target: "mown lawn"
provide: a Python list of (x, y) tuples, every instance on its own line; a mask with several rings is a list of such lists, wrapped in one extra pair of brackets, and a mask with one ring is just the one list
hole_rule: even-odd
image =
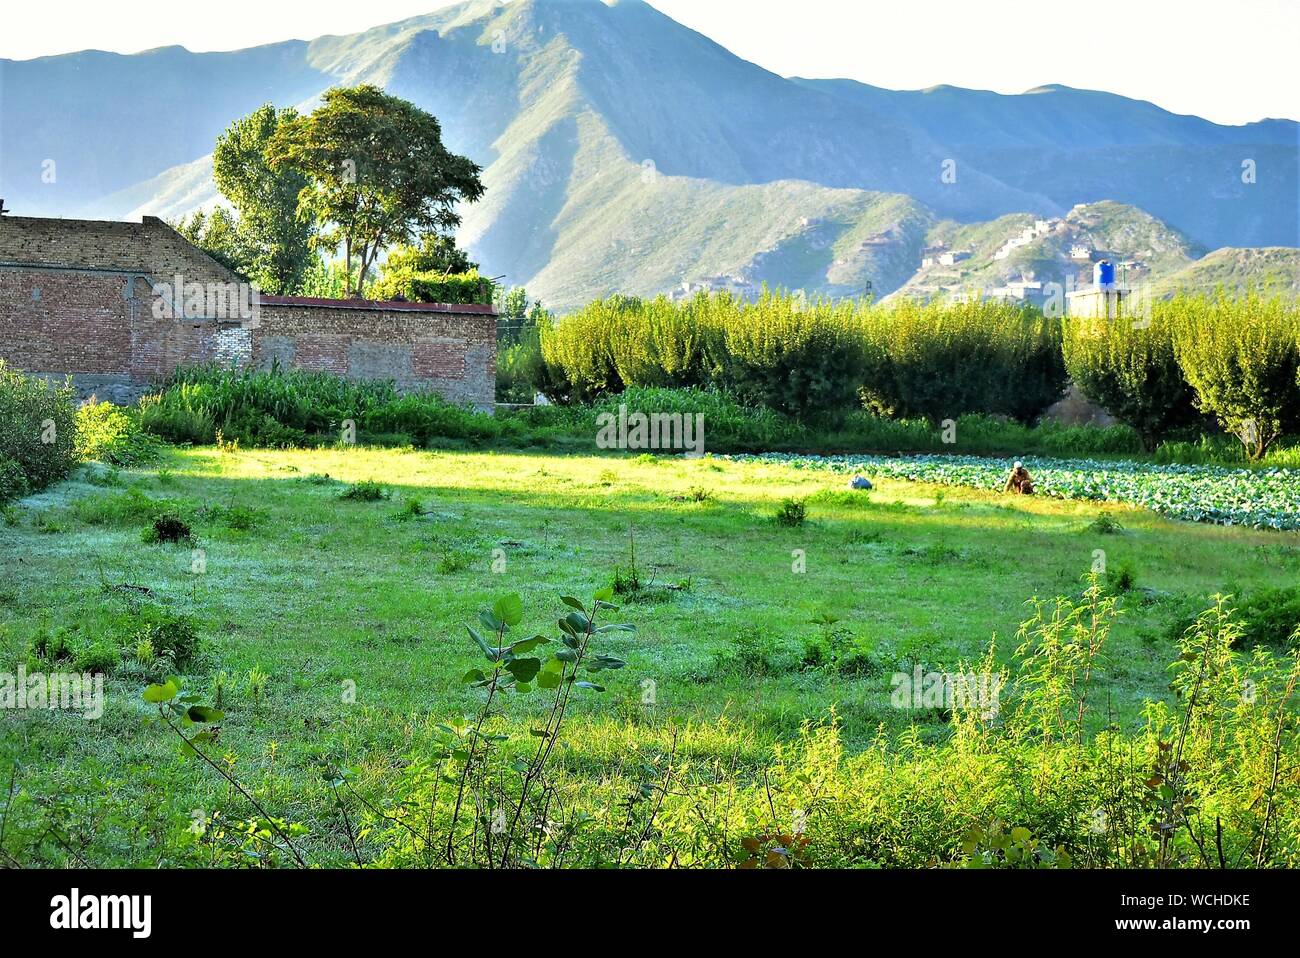
[[(553, 633), (562, 593), (588, 597), (629, 566), (632, 538), (642, 587), (615, 618), (636, 624), (635, 635), (612, 634), (602, 647), (629, 664), (607, 675), (608, 693), (579, 700), (561, 759), (594, 781), (603, 777), (626, 742), (661, 747), (673, 728), (688, 729), (681, 746), (697, 755), (758, 761), (834, 707), (850, 749), (915, 722), (926, 739), (946, 734), (942, 712), (897, 710), (890, 703), (892, 673), (952, 669), (981, 655), (995, 635), (1000, 658), (1009, 658), (1028, 598), (1080, 593), (1081, 579), (1104, 549), (1106, 566), (1137, 578), (1107, 653), (1093, 720), (1137, 727), (1143, 699), (1167, 696), (1167, 664), (1176, 654), (1168, 628), (1206, 606), (1212, 593), (1294, 584), (1300, 571), (1300, 533), (1270, 533), (1173, 522), (1143, 511), (883, 480), (872, 493), (849, 492), (839, 477), (770, 464), (670, 458), (377, 450), (222, 451), (172, 450), (156, 468), (123, 471), (113, 485), (92, 485), (82, 476), (17, 506), (0, 532), (0, 670), (14, 671), (38, 630), (97, 623), (131, 602), (152, 601), (195, 618), (205, 645), (186, 682), (209, 697), (220, 674), (227, 676), (221, 737), (214, 751), (278, 813), (309, 826), (305, 846), (324, 863), (347, 860), (321, 763), (352, 765), (375, 795), (438, 723), (472, 710), (475, 694), (460, 679), (483, 660), (463, 627), (503, 592), (524, 597), (527, 629)], [(139, 696), (153, 676), (125, 650), (126, 662), (109, 678), (107, 709), (99, 722), (60, 712), (7, 712), (1, 718), (0, 771), (19, 761), (18, 787), (29, 802), (57, 805), (79, 855), (93, 865), (178, 863), (165, 853), (192, 813), (229, 803), (227, 784), (179, 750)], [(142, 543), (146, 520), (124, 503), (132, 486), (192, 517), (207, 569), (195, 575), (191, 547)], [(807, 499), (808, 522), (800, 528), (779, 526), (772, 518), (785, 497)], [(364, 480), (383, 483), (391, 497), (375, 503), (340, 499), (346, 484)], [(817, 663), (816, 646), (852, 650), (844, 669)], [(544, 703), (535, 697), (510, 706), (519, 729)], [(250, 670), (269, 676), (259, 702), (248, 688)], [(1105, 512), (1123, 527), (1106, 535), (1092, 525)], [(230, 508), (251, 510), (232, 522)]]

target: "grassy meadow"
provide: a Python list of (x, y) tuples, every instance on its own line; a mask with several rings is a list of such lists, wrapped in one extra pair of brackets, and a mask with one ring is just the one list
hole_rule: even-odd
[[(201, 645), (184, 672), (186, 686), (226, 712), (209, 752), (272, 812), (300, 826), (297, 842), (314, 864), (382, 863), (401, 829), (357, 803), (342, 817), (330, 768), (352, 769), (343, 789), (381, 811), (399, 802), (422, 750), (481, 703), (482, 693), (461, 679), (483, 659), (464, 628), (504, 593), (523, 597), (523, 633), (553, 632), (562, 594), (584, 597), (635, 575), (641, 587), (613, 599), (636, 632), (605, 635), (602, 648), (627, 664), (604, 675), (605, 695), (576, 698), (556, 760), (566, 781), (615, 818), (638, 761), (657, 769), (664, 756), (750, 775), (829, 722), (845, 755), (880, 749), (882, 741), (939, 742), (951, 734), (946, 711), (892, 706), (893, 673), (953, 669), (982, 658), (994, 638), (997, 661), (1009, 662), (1030, 597), (1078, 596), (1102, 549), (1108, 586), (1124, 609), (1097, 666), (1087, 721), (1090, 730), (1140, 731), (1145, 700), (1171, 701), (1169, 663), (1178, 657), (1177, 633), (1220, 592), (1243, 594), (1294, 583), (1300, 573), (1300, 534), (1174, 522), (1144, 510), (882, 479), (871, 492), (849, 491), (840, 476), (770, 463), (646, 456), (354, 448), (279, 451), (200, 447), (168, 450), (148, 468), (84, 467), (71, 479), (9, 508), (0, 531), (0, 656), (23, 663), (41, 634), (92, 644), (144, 603), (192, 618)], [(0, 768), (19, 763), (9, 829), (58, 819), (55, 835), (30, 836), (27, 852), (50, 862), (126, 865), (226, 864), (241, 800), (213, 770), (183, 755), (140, 691), (163, 677), (146, 653), (111, 670), (102, 720), (56, 711), (5, 714)], [(159, 509), (186, 517), (194, 543), (148, 544), (141, 535)], [(501, 715), (502, 726), (525, 738), (546, 707), (542, 697), (520, 696)], [(805, 501), (807, 520), (789, 527), (773, 519), (787, 498)], [(343, 499), (351, 483), (381, 483), (384, 499)], [(963, 829), (955, 822), (935, 846), (955, 854)], [(247, 859), (266, 863), (253, 841)]]

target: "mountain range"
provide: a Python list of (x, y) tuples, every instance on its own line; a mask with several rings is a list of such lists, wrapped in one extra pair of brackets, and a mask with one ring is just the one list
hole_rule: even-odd
[[(642, 294), (720, 287), (751, 291), (763, 283), (833, 295), (922, 293), (1027, 280), (1056, 280), (1088, 266), (1075, 247), (1118, 258), (1165, 288), (1260, 282), (1296, 293), (1300, 255), (1300, 123), (1282, 118), (1229, 127), (1109, 93), (1047, 85), (1013, 96), (946, 86), (898, 92), (851, 81), (784, 78), (740, 58), (639, 0), (475, 0), (360, 33), (208, 54), (171, 46), (128, 56), (94, 51), (0, 63), (0, 195), (16, 214), (130, 219), (147, 212), (173, 219), (217, 200), (209, 157), (216, 137), (232, 120), (267, 102), (310, 109), (328, 86), (373, 82), (439, 116), (448, 146), (483, 165), (486, 197), (465, 209), (460, 238), (486, 270), (563, 310), (614, 291)], [(1052, 224), (999, 256), (1010, 241), (1044, 221)], [(878, 37), (873, 42), (914, 43), (923, 51), (924, 38)]]

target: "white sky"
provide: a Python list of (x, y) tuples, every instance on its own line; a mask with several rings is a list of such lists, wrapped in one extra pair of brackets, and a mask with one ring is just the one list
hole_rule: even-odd
[[(1271, 116), (1300, 119), (1300, 72), (1296, 65), (1300, 31), (1300, 0), (1096, 0), (1088, 4), (1051, 0), (650, 0), (657, 8), (749, 60), (782, 75), (852, 78), (887, 88), (914, 89), (942, 83), (1013, 93), (1049, 83), (1104, 90), (1151, 101), (1176, 112), (1197, 114), (1222, 123), (1240, 123)], [(22, 59), (92, 48), (127, 53), (176, 43), (197, 51), (233, 49), (281, 40), (351, 32), (447, 6), (442, 0), (87, 0), (7, 0), (0, 28), (0, 58)]]

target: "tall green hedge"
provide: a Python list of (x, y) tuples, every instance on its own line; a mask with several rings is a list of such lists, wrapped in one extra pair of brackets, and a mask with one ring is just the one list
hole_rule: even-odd
[(1173, 340), (1174, 324), (1181, 308), (1178, 304), (1154, 303), (1149, 317), (1077, 318), (1067, 319), (1063, 350), (1068, 374), (1090, 399), (1104, 407), (1112, 416), (1133, 428), (1141, 438), (1145, 449), (1151, 452), (1174, 430), (1200, 422), (1202, 418), (1195, 405), (1195, 393), (1178, 362)]
[(1178, 362), (1195, 393), (1198, 408), (1216, 417), (1225, 430), (1241, 439), (1250, 459), (1260, 459), (1280, 437), (1300, 431), (1300, 305), (1276, 298), (1265, 299), (1253, 294), (1241, 299), (1180, 298), (1173, 301), (1173, 341)]
[(866, 405), (881, 415), (925, 418), (934, 423), (972, 413), (1000, 414), (1028, 423), (1064, 394), (1067, 381), (1060, 349), (1060, 323), (1028, 307), (990, 300), (951, 303), (904, 301), (868, 311), (864, 327), (867, 359), (862, 393)]
[(744, 402), (801, 416), (853, 405), (861, 370), (861, 339), (854, 304), (804, 303), (794, 296), (769, 292), (756, 302), (745, 302), (724, 294), (699, 296), (677, 304), (662, 297), (649, 301), (617, 296), (593, 303), (542, 330), (543, 357), (554, 374), (549, 394), (564, 401), (589, 402), (603, 395), (630, 387), (673, 388), (715, 386), (732, 393)]
[(1281, 435), (1300, 429), (1300, 375), (1297, 371), (1297, 306), (1277, 300), (1178, 299), (1155, 304), (1149, 325), (1132, 317), (1111, 321), (1052, 318), (1029, 306), (992, 300), (871, 303), (812, 301), (785, 293), (766, 292), (756, 303), (707, 293), (682, 302), (611, 296), (540, 328), (542, 390), (555, 401), (585, 403), (631, 388), (718, 388), (749, 406), (762, 406), (804, 419), (848, 411), (860, 404), (879, 415), (938, 423), (974, 414), (1001, 416), (1029, 425), (1064, 394), (1071, 378), (1114, 416), (1134, 428), (1149, 449), (1177, 428), (1197, 424), (1201, 412), (1214, 415), (1232, 433), (1258, 430), (1251, 456), (1259, 456)]
[(723, 383), (743, 401), (801, 417), (852, 406), (863, 378), (865, 356), (862, 329), (863, 310), (850, 301), (805, 303), (796, 297), (766, 292), (756, 303), (745, 303), (733, 312), (723, 314), (722, 349), (717, 358)]

